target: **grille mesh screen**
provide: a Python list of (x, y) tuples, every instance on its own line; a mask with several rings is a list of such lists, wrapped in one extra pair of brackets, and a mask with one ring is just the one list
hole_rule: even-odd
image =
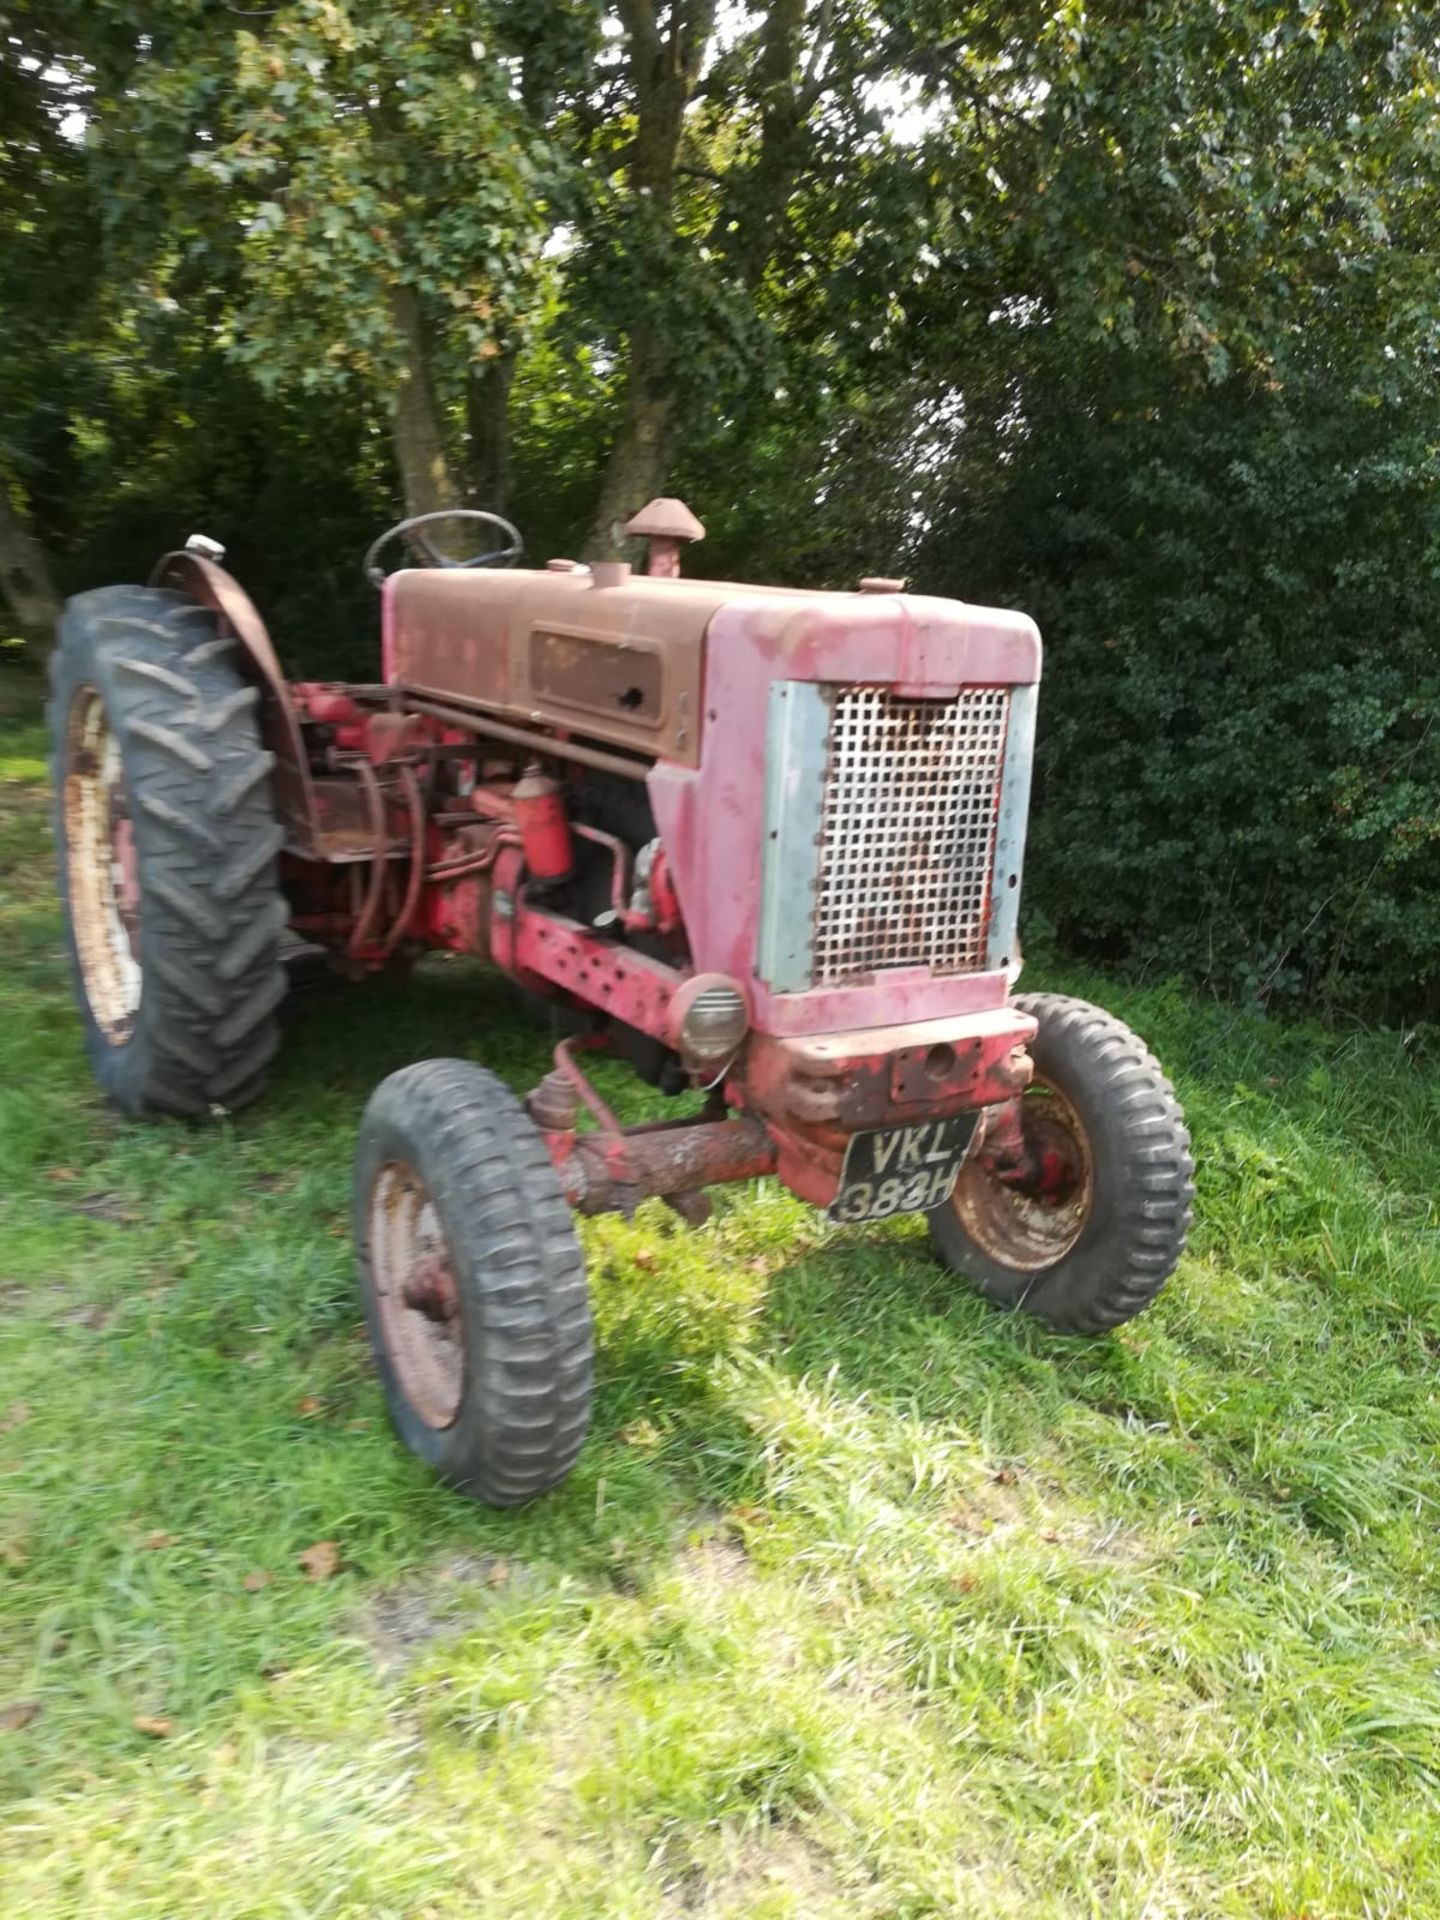
[(963, 689), (956, 700), (901, 699), (880, 688), (841, 689), (835, 699), (822, 819), (813, 952), (815, 984), (831, 984), (882, 968), (926, 966), (936, 973), (976, 971), (984, 968), (991, 876), (1010, 695), (1006, 687)]

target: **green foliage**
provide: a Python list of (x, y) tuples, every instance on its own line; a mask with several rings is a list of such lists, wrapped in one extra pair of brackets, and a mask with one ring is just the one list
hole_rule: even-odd
[(1434, 681), (1427, 645), (1435, 571), (1437, 97), (1440, 57), (1428, 9), (1359, 1), (975, 6), (960, 0), (650, 0), (423, 4), (293, 0), (268, 10), (7, 0), (0, 42), (1, 486), (30, 519), (65, 587), (136, 574), (198, 523), (223, 536), (297, 669), (372, 672), (373, 628), (352, 567), (372, 532), (427, 488), (511, 506), (538, 553), (576, 552), (624, 514), (630, 486), (683, 491), (712, 530), (705, 571), (809, 585), (908, 570), (921, 586), (1029, 608), (1050, 644), (1030, 904), (1070, 942), (1257, 996), (1408, 1016), (1433, 1012)]
[(928, 570), (944, 590), (1028, 606), (1049, 636), (1029, 896), (1072, 945), (1195, 975), (1277, 1005), (1303, 997), (1411, 1018), (1434, 1015), (1440, 931), (1440, 682), (1434, 649), (1436, 580), (1440, 578), (1440, 423), (1428, 394), (1259, 393), (1236, 381), (1195, 395), (1159, 382), (1119, 397), (1110, 416), (1052, 391), (1037, 401), (1035, 433), (1016, 437), (1003, 467), (980, 459), (927, 545)]
[[(70, 437), (74, 412), (94, 400), (103, 383), (93, 378), (80, 344), (98, 301), (98, 260), (84, 233), (88, 214), (82, 156), (61, 134), (55, 91), (37, 68), (17, 58), (0, 13), (0, 232), (5, 260), (0, 285), (0, 484), (19, 482), (27, 498), (44, 514), (56, 511), (76, 464)], [(59, 53), (41, 38), (31, 59), (60, 61)]]
[(226, 345), (265, 385), (296, 381), (303, 390), (346, 377), (393, 384), (404, 354), (389, 312), (387, 293), (396, 285), (414, 286), (442, 321), (446, 348), (462, 365), (498, 354), (497, 325), (516, 326), (544, 225), (538, 197), (545, 159), (511, 96), (511, 75), (484, 37), (490, 26), (484, 10), (405, 6), (353, 8), (306, 2), (274, 13), (263, 32), (236, 34), (233, 86), (227, 88), (224, 128), (192, 162), (233, 194), (232, 217), (240, 219), (243, 294), (227, 324)]

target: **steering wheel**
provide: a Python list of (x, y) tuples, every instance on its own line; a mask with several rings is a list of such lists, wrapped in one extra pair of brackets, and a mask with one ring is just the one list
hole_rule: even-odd
[[(373, 542), (365, 554), (363, 564), (367, 579), (378, 588), (387, 577), (387, 570), (379, 558), (386, 546), (398, 541), (419, 558), (421, 566), (455, 569), (500, 568), (513, 567), (523, 555), (524, 547), (522, 536), (512, 523), (493, 512), (458, 508), (432, 511), (403, 520), (390, 527)], [(428, 530), (436, 523), (446, 521), (481, 523), (499, 529), (504, 537), (504, 544), (464, 559), (451, 559), (437, 549), (428, 536)]]

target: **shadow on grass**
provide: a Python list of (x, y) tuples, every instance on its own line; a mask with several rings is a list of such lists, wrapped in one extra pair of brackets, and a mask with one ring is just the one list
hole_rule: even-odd
[[(499, 1520), (517, 1552), (532, 1542), (566, 1571), (635, 1580), (672, 1550), (693, 1512), (755, 1497), (766, 1477), (766, 1443), (736, 1406), (721, 1363), (745, 1353), (797, 1380), (827, 1376), (855, 1399), (975, 1433), (996, 1454), (1024, 1453), (1047, 1444), (1069, 1401), (1110, 1406), (1126, 1418), (1160, 1418), (1153, 1382), (1120, 1341), (1061, 1341), (1022, 1317), (999, 1314), (930, 1257), (920, 1222), (836, 1234), (788, 1198), (758, 1231), (745, 1195), (727, 1195), (715, 1227), (693, 1234), (656, 1202), (633, 1223), (605, 1219), (583, 1227), (601, 1345), (592, 1437), (572, 1483), (544, 1507), (563, 1506), (564, 1524), (552, 1527), (539, 1509)], [(363, 1105), (383, 1076), (417, 1060), (446, 1054), (481, 1061), (523, 1094), (547, 1071), (554, 1042), (501, 977), (467, 961), (427, 960), (409, 978), (305, 985), (286, 1003), (283, 1037), (265, 1099), (230, 1123), (234, 1140), (251, 1151), (224, 1173), (226, 1207), (252, 1201), (274, 1167), (302, 1164), (340, 1256), (329, 1285), (305, 1298), (294, 1334), (296, 1362), (328, 1374), (335, 1415), (359, 1420), (374, 1412), (374, 1380), (363, 1352), (348, 1257), (349, 1159)], [(244, 1356), (254, 1299), (211, 1297), (195, 1333), (221, 1362)], [(598, 1076), (626, 1121), (661, 1116), (674, 1106), (615, 1063), (601, 1063)], [(158, 1130), (162, 1142), (207, 1141), (206, 1131), (179, 1125)], [(496, 1521), (456, 1502), (462, 1521), (492, 1534)], [(424, 1483), (424, 1470), (409, 1462), (406, 1473)]]

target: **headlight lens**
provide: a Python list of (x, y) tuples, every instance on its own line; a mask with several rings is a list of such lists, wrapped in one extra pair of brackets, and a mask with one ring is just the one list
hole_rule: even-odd
[(725, 1062), (739, 1050), (749, 1027), (748, 1007), (743, 992), (736, 983), (721, 976), (711, 976), (695, 983), (680, 1013), (677, 1036), (679, 1050), (686, 1062), (701, 1068)]

